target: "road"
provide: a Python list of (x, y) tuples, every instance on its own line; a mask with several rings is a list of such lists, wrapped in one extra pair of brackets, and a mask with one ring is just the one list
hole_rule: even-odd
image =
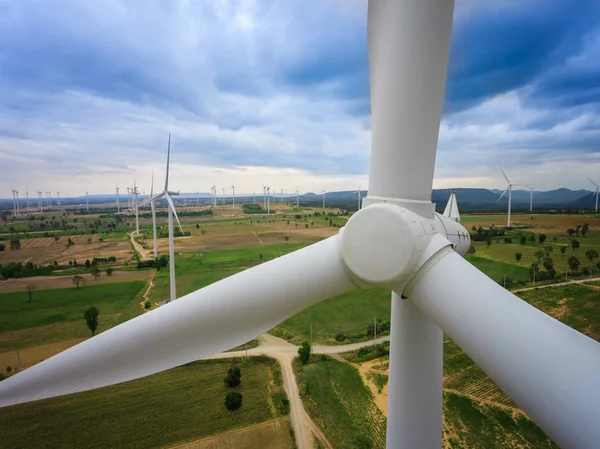
[(144, 247), (135, 240), (136, 233), (134, 230), (130, 235), (131, 242), (135, 250), (139, 253), (142, 260), (150, 260), (154, 258), (150, 257), (149, 252), (143, 248)]
[(592, 278), (575, 280), (564, 282), (540, 285), (535, 287), (530, 287), (513, 290), (510, 291), (513, 293), (517, 293), (536, 289), (554, 287), (563, 286), (571, 284), (580, 284), (592, 281), (600, 281), (600, 277), (596, 277)]
[[(297, 356), (298, 347), (270, 334), (264, 334), (258, 337), (259, 346), (248, 350), (247, 355), (252, 356), (262, 355), (272, 357), (280, 363), (285, 391), (290, 402), (290, 417), (295, 436), (298, 449), (313, 449), (313, 435), (320, 439), (326, 447), (332, 447), (316, 424), (309, 417), (304, 408), (292, 368), (292, 361)], [(313, 346), (313, 353), (334, 355), (359, 349), (364, 346), (369, 346), (390, 340), (388, 335), (374, 340), (338, 346), (327, 346), (317, 345)], [(243, 350), (216, 354), (207, 359), (219, 359), (246, 356), (246, 351)]]

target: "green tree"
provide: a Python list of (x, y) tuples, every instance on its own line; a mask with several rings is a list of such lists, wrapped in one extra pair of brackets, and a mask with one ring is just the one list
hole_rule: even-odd
[(577, 240), (573, 239), (571, 242), (571, 246), (574, 253), (574, 250), (580, 247), (580, 242)]
[(520, 261), (522, 257), (522, 253), (517, 252), (516, 254), (515, 252), (515, 257), (517, 262), (519, 262)]
[(527, 241), (526, 237), (523, 235), (521, 235), (519, 240), (521, 245), (525, 245)]
[(546, 270), (546, 271), (551, 272), (549, 271), (554, 271), (554, 266), (553, 261), (552, 259), (548, 257), (549, 258), (544, 259), (543, 265)]
[(33, 292), (34, 291), (36, 287), (35, 284), (31, 283), (29, 283), (27, 287), (28, 297), (28, 302), (30, 303), (32, 302), (32, 298)]
[(547, 237), (545, 234), (541, 234), (538, 236), (538, 240), (540, 244), (543, 244), (545, 241)]
[(236, 387), (240, 385), (241, 383), (241, 371), (239, 367), (235, 366), (230, 368), (229, 369), (227, 374), (223, 379), (226, 386), (231, 387)]
[(575, 234), (575, 230), (571, 228), (570, 227), (567, 231), (567, 233), (570, 238)]
[(587, 250), (585, 254), (590, 263), (593, 263), (594, 260), (599, 257), (599, 256), (598, 252), (594, 249)]
[(19, 239), (12, 239), (10, 242), (10, 249), (13, 251), (20, 250), (21, 246), (21, 243)]
[(585, 237), (585, 236), (589, 230), (589, 224), (585, 223), (582, 227), (581, 230), (581, 235)]
[(84, 312), (84, 316), (87, 326), (92, 333), (92, 338), (94, 335), (99, 323), (98, 317), (100, 312), (96, 307), (90, 307)]
[(94, 266), (91, 271), (91, 273), (94, 277), (95, 280), (97, 280), (99, 276), (100, 278), (101, 272), (101, 271), (98, 267)]
[(550, 253), (554, 252), (553, 251), (553, 247), (549, 246), (545, 246), (547, 247), (544, 247), (544, 251), (545, 251), (547, 257), (549, 257)]
[(198, 229), (200, 228), (200, 225), (198, 224), (195, 225), (197, 230)]
[(107, 276), (111, 276), (114, 270), (112, 269), (114, 268), (110, 268), (110, 267), (106, 269), (106, 272)]
[(88, 268), (92, 267), (91, 266), (91, 263), (89, 259), (86, 259), (85, 263), (85, 267)]
[(471, 254), (475, 254), (476, 250), (474, 246), (471, 245), (468, 251), (468, 254), (473, 255)]
[(545, 252), (541, 250), (537, 250), (534, 254), (537, 259), (538, 264), (540, 263), (542, 258), (544, 257), (545, 253)]
[(566, 252), (566, 246), (561, 246), (560, 249), (561, 253), (564, 255)]
[(568, 260), (568, 262), (567, 262), (573, 273), (574, 275), (580, 264), (580, 262), (577, 257), (573, 256), (571, 256)]
[(303, 364), (307, 363), (310, 357), (311, 351), (311, 344), (307, 341), (303, 341), (301, 346), (298, 350), (299, 359)]
[(285, 236), (284, 239), (287, 245), (287, 243), (288, 243), (290, 239), (289, 236)]
[(231, 411), (239, 409), (242, 406), (243, 398), (242, 394), (236, 391), (229, 391), (226, 395), (225, 399), (224, 404), (227, 409)]
[(85, 285), (85, 279), (80, 275), (76, 275), (72, 278), (72, 282), (78, 287), (81, 285), (79, 284)]
[(536, 238), (535, 234), (531, 234), (529, 240), (531, 241), (529, 242), (535, 243), (537, 239)]

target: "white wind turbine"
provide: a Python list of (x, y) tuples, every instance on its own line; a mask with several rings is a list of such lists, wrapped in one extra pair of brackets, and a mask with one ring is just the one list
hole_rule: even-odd
[(86, 210), (89, 214), (89, 195), (87, 191), (86, 192)]
[(136, 230), (136, 235), (139, 235), (139, 215), (138, 200), (138, 196), (139, 192), (136, 183), (135, 179), (134, 182), (134, 186), (132, 190), (132, 194), (133, 204), (135, 214)]
[(120, 204), (119, 199), (120, 201), (119, 194), (119, 188), (117, 185), (116, 190), (116, 197), (117, 209), (117, 213), (120, 213)]
[(533, 196), (534, 187), (532, 185), (524, 184), (522, 185), (530, 190), (530, 206), (529, 211), (532, 212)]
[(322, 192), (322, 202), (323, 206), (321, 207), (325, 208), (325, 201), (326, 193), (324, 189)]
[(297, 188), (296, 193), (296, 207), (299, 207), (299, 191)]
[(360, 185), (357, 191), (358, 197), (357, 211), (361, 209), (361, 198), (362, 200), (361, 193), (361, 188)]
[[(336, 235), (305, 248), (241, 272), (128, 321), (0, 382), (0, 407), (121, 383), (175, 367), (240, 345), (308, 307), (361, 285), (386, 287), (392, 290), (391, 334), (387, 434), (388, 448), (438, 448), (442, 447), (443, 351), (444, 331), (560, 446), (579, 449), (597, 447), (600, 433), (600, 344), (536, 309), (497, 284), (461, 257), (470, 247), (469, 233), (459, 224), (435, 212), (430, 200), (438, 136), (443, 103), (453, 14), (452, 0), (378, 0), (368, 3), (368, 45), (371, 91), (372, 145), (368, 193), (363, 206)], [(146, 350), (140, 351), (139, 341), (144, 341)]]
[(37, 192), (39, 205), (40, 207), (40, 213), (43, 213), (43, 201), (42, 192), (38, 190)]
[(595, 203), (595, 212), (599, 211), (598, 210), (598, 198), (600, 186), (593, 181), (592, 180), (592, 179), (588, 177), (588, 179), (596, 188), (595, 192), (594, 194), (596, 198)]
[(232, 185), (231, 187), (232, 191), (232, 206), (235, 207), (235, 186)]
[(506, 175), (501, 167), (499, 167), (502, 173), (508, 184), (508, 186), (500, 196), (497, 201), (498, 202), (501, 200), (504, 195), (508, 192), (508, 208), (507, 227), (511, 229), (511, 212), (512, 192), (512, 188), (513, 186)]
[(180, 230), (183, 235), (183, 230), (179, 221), (173, 201), (171, 196), (179, 195), (179, 191), (176, 192), (169, 190), (170, 151), (170, 145), (171, 135), (169, 132), (167, 162), (165, 180), (165, 187), (160, 193), (154, 194), (140, 203), (140, 207), (149, 203), (152, 209), (153, 223), (154, 257), (157, 257), (156, 221), (155, 208), (155, 201), (163, 198), (167, 199), (168, 219), (169, 245), (170, 288), (170, 297), (167, 303), (176, 299), (175, 259), (174, 244), (173, 215), (176, 219)]
[(457, 192), (452, 191), (449, 198), (448, 202), (443, 213), (444, 216), (460, 224), (460, 215), (457, 202), (456, 194)]

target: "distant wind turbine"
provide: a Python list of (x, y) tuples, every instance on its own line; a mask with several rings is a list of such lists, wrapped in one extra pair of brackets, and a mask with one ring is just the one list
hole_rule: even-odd
[(502, 197), (508, 192), (508, 208), (507, 227), (511, 229), (511, 212), (512, 192), (512, 188), (513, 186), (506, 175), (501, 167), (499, 167), (502, 173), (508, 184), (508, 186), (498, 199), (497, 202), (499, 202)]
[(456, 194), (460, 192), (457, 191), (450, 191), (450, 197), (443, 213), (443, 217), (444, 216), (460, 224), (460, 215), (457, 203), (457, 199)]
[(117, 209), (117, 213), (120, 213), (120, 209), (119, 196), (119, 188), (117, 185), (116, 190), (116, 195)]
[(235, 186), (232, 185), (231, 187), (232, 191), (232, 206), (235, 207)]
[(530, 191), (530, 206), (529, 211), (532, 212), (532, 208), (533, 194), (534, 189), (533, 186), (525, 184), (523, 185), (528, 188)]
[(594, 194), (596, 198), (595, 203), (595, 212), (599, 211), (598, 210), (598, 198), (600, 186), (593, 181), (588, 176), (588, 180), (596, 187), (596, 189)]
[(172, 196), (179, 195), (179, 191), (169, 191), (169, 176), (170, 154), (170, 145), (171, 135), (169, 132), (168, 149), (167, 164), (164, 190), (159, 193), (155, 194), (143, 201), (140, 205), (150, 204), (153, 211), (154, 252), (156, 258), (156, 230), (155, 207), (154, 203), (155, 201), (164, 197), (167, 201), (168, 217), (169, 247), (170, 284), (170, 297), (167, 302), (172, 301), (176, 299), (175, 259), (174, 246), (173, 216), (175, 216), (181, 232), (183, 235), (183, 230), (180, 222), (178, 218)]

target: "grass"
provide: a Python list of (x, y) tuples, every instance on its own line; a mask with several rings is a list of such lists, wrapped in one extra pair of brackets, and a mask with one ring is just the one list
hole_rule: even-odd
[(243, 405), (238, 411), (230, 412), (224, 407), (223, 402), (227, 390), (222, 380), (233, 361), (220, 360), (196, 362), (142, 379), (92, 391), (34, 402), (0, 409), (0, 440), (5, 447), (80, 447), (93, 448), (116, 447), (160, 447), (194, 440), (211, 435), (267, 421), (280, 415), (271, 405), (270, 384), (279, 365), (273, 360), (266, 357), (238, 360), (242, 371), (242, 383), (238, 390), (243, 394)]
[(558, 448), (543, 431), (524, 415), (520, 413), (514, 413), (507, 409), (477, 402), (465, 396), (453, 393), (445, 392), (443, 405), (444, 421), (443, 437), (447, 447), (456, 448), (479, 448), (483, 449), (498, 448)]
[(513, 281), (528, 281), (530, 276), (529, 273), (529, 269), (523, 266), (519, 266), (475, 256), (469, 256), (467, 260), (486, 275), (497, 282), (501, 282), (505, 276)]
[(28, 302), (27, 292), (14, 292), (0, 295), (0, 332), (38, 326), (48, 325), (53, 323), (77, 320), (82, 320), (84, 311), (91, 306), (96, 306), (103, 315), (119, 314), (145, 286), (145, 281), (134, 281), (115, 284), (88, 285), (80, 287), (34, 291), (32, 302)]
[(297, 359), (294, 364), (294, 369), (300, 393), (308, 413), (317, 424), (334, 447), (362, 448), (364, 447), (381, 448), (385, 447), (386, 420), (383, 414), (374, 404), (371, 392), (363, 383), (358, 371), (353, 366), (327, 357), (319, 358), (313, 357), (310, 363), (303, 366)]

